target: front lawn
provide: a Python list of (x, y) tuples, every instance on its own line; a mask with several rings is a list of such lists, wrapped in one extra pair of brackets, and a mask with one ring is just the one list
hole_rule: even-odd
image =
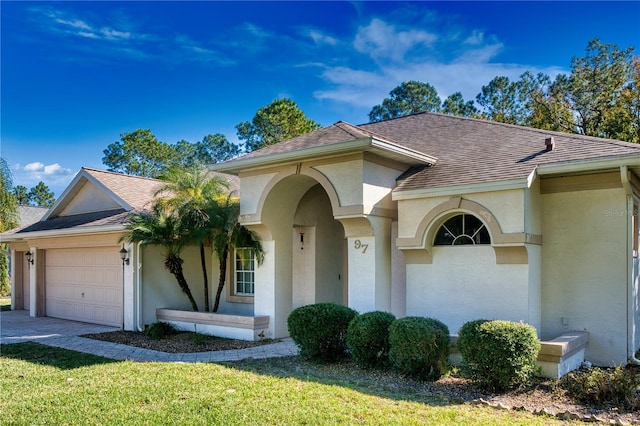
[(0, 418), (2, 424), (209, 424), (242, 425), (406, 424), (533, 425), (567, 424), (548, 417), (535, 416), (524, 412), (506, 411), (451, 402), (428, 393), (392, 386), (379, 387), (373, 382), (332, 377), (318, 373), (321, 369), (302, 370), (299, 366), (288, 368), (285, 362), (280, 361), (277, 368), (270, 368), (268, 360), (220, 364), (145, 363), (112, 361), (105, 358), (29, 343), (2, 345), (0, 360)]
[(11, 309), (11, 297), (0, 297), (0, 311), (10, 311)]

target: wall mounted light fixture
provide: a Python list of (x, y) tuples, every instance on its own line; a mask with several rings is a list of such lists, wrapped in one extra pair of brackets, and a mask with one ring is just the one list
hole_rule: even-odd
[(124, 266), (124, 264), (129, 265), (130, 261), (129, 258), (129, 254), (128, 250), (124, 249), (124, 244), (122, 248), (119, 252), (120, 256)]
[(33, 253), (31, 251), (27, 251), (25, 254), (27, 261), (29, 265), (33, 265), (34, 263)]

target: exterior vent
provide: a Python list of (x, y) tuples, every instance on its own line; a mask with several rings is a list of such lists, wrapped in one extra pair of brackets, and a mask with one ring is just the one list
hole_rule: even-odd
[(555, 149), (555, 141), (554, 137), (548, 137), (550, 138), (546, 138), (545, 141), (546, 151), (551, 151)]

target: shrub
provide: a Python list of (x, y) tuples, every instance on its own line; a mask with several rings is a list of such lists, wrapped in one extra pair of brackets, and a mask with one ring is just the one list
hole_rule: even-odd
[(570, 373), (561, 379), (561, 384), (568, 392), (571, 397), (581, 403), (601, 406), (606, 405), (611, 405), (631, 410), (640, 408), (640, 399), (636, 391), (640, 383), (640, 378), (637, 367), (624, 368), (619, 366), (611, 369), (594, 368), (589, 370), (582, 370)]
[(407, 317), (394, 321), (389, 328), (390, 351), (389, 356), (392, 367), (402, 373), (423, 380), (436, 380), (444, 374), (448, 361), (450, 340), (449, 331), (446, 325), (439, 321), (431, 318), (415, 317)]
[(535, 372), (537, 355), (540, 349), (540, 344), (534, 327), (528, 324), (497, 320), (477, 320), (465, 323), (460, 330), (457, 344), (463, 360), (462, 366), (464, 371), (481, 386), (487, 389), (501, 391), (527, 382)]
[(160, 339), (164, 338), (169, 335), (176, 334), (177, 330), (172, 324), (164, 322), (159, 321), (152, 324), (144, 331), (145, 335), (153, 339)]
[(347, 346), (357, 365), (363, 368), (376, 367), (381, 368), (385, 368), (389, 366), (389, 327), (395, 319), (394, 315), (388, 312), (374, 311), (355, 316), (350, 322), (347, 330), (346, 341)]
[(331, 362), (339, 359), (346, 353), (346, 335), (349, 322), (357, 315), (356, 311), (344, 306), (331, 303), (319, 303), (300, 307), (292, 311), (287, 320), (289, 333), (292, 339), (299, 346), (301, 356), (308, 359), (323, 362)]

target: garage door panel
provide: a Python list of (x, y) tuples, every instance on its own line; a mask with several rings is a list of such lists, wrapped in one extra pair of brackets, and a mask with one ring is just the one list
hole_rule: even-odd
[(117, 326), (122, 326), (122, 266), (117, 247), (101, 247), (99, 248), (73, 249), (55, 249), (47, 251), (46, 264), (46, 316)]

